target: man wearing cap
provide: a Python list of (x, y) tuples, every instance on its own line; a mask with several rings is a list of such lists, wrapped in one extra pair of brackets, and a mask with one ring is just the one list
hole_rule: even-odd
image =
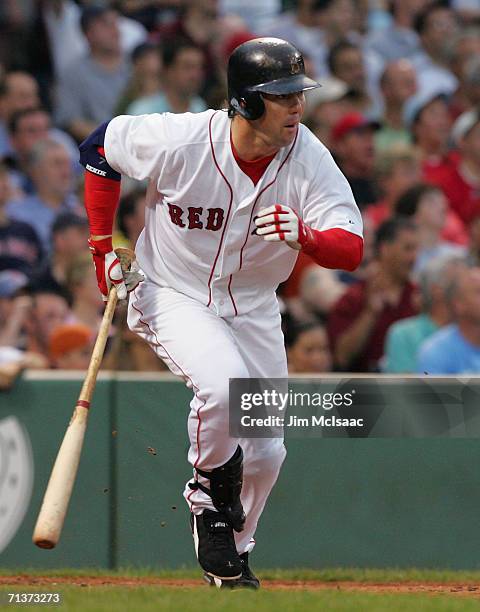
[(378, 200), (374, 177), (375, 149), (374, 133), (379, 127), (378, 123), (368, 119), (359, 112), (350, 112), (341, 117), (333, 127), (331, 134), (331, 141), (336, 160), (349, 183), (357, 204), (361, 208)]

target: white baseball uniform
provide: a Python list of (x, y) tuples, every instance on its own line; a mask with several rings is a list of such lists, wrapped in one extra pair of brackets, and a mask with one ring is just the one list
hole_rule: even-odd
[[(362, 236), (362, 219), (348, 184), (327, 150), (305, 126), (301, 125), (294, 143), (278, 152), (256, 185), (240, 169), (232, 153), (230, 138), (230, 120), (224, 111), (209, 110), (198, 114), (171, 114), (115, 117), (108, 125), (105, 135), (105, 156), (110, 166), (118, 172), (140, 180), (149, 179), (145, 227), (136, 246), (137, 258), (146, 278), (130, 297), (128, 323), (131, 329), (147, 340), (172, 372), (182, 377), (194, 393), (188, 423), (190, 441), (189, 460), (193, 466), (208, 471), (227, 462), (240, 444), (244, 453), (244, 481), (241, 498), (247, 518), (244, 531), (234, 534), (239, 554), (253, 548), (253, 534), (267, 498), (277, 478), (286, 451), (280, 439), (231, 439), (228, 430), (228, 400), (229, 378), (264, 377), (282, 378), (288, 375), (276, 289), (291, 273), (298, 253), (283, 242), (267, 242), (260, 236), (252, 235), (254, 217), (260, 209), (279, 203), (290, 206), (306, 224), (318, 230), (340, 228)], [(192, 511), (198, 515), (206, 508), (215, 510), (210, 497), (200, 490), (191, 490), (187, 485), (184, 494)]]

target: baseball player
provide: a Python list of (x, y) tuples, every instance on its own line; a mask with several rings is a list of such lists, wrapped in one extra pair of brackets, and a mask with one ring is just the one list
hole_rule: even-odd
[[(181, 376), (193, 393), (188, 422), (190, 445), (188, 456), (194, 475), (186, 485), (184, 495), (189, 507), (196, 553), (207, 580), (218, 587), (259, 587), (259, 583), (247, 563), (258, 521), (286, 454), (282, 439), (231, 439), (228, 420), (229, 379), (254, 377), (287, 378), (287, 367), (276, 287), (290, 275), (300, 248), (327, 268), (354, 270), (362, 260), (362, 220), (347, 182), (327, 150), (300, 121), (304, 110), (304, 91), (320, 85), (306, 76), (302, 54), (288, 42), (273, 38), (260, 38), (244, 43), (233, 51), (228, 64), (228, 110), (210, 110), (200, 113), (119, 116), (100, 126), (80, 145), (81, 161), (86, 169), (85, 201), (90, 225), (90, 244), (101, 292), (106, 296), (113, 282), (121, 299), (130, 291), (128, 326), (146, 340), (175, 375)], [(136, 245), (136, 254), (146, 280), (127, 287), (112, 245), (112, 227), (119, 194), (121, 174), (148, 181), (145, 227)]]

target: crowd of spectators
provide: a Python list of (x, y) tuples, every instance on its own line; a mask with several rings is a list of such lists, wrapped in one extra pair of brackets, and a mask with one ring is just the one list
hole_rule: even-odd
[[(83, 169), (78, 162), (78, 144), (99, 124), (121, 113), (197, 112), (226, 106), (226, 60), (236, 45), (258, 36), (280, 36), (296, 45), (304, 53), (307, 73), (323, 86), (307, 94), (304, 122), (330, 150), (350, 184), (364, 219), (364, 263), (353, 273), (322, 269), (302, 253), (290, 278), (279, 289), (290, 372), (354, 372), (452, 374), (480, 372), (480, 1), (473, 0), (194, 0), (6, 0), (0, 4), (0, 383), (23, 367), (85, 369), (103, 309), (87, 247), (88, 226), (82, 201)], [(163, 367), (151, 350), (125, 328), (125, 309), (119, 308), (108, 344), (104, 367), (152, 371)], [(143, 226), (146, 184), (123, 179), (114, 246), (134, 246)]]

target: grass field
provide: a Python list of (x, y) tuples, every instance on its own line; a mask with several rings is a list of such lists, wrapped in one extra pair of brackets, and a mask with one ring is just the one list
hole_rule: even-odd
[[(257, 592), (247, 591), (218, 591), (201, 583), (198, 572), (189, 570), (171, 572), (147, 570), (120, 570), (116, 572), (95, 571), (90, 569), (82, 571), (64, 570), (42, 572), (38, 570), (0, 571), (0, 608), (13, 609), (20, 606), (8, 603), (8, 593), (59, 592), (62, 600), (61, 609), (75, 612), (120, 611), (148, 612), (169, 610), (187, 612), (245, 611), (266, 612), (276, 610), (289, 612), (314, 610), (357, 612), (436, 611), (472, 611), (480, 609), (480, 572), (448, 572), (409, 570), (329, 570), (261, 571), (257, 572), (263, 583), (263, 589)], [(58, 610), (59, 606), (42, 605), (40, 609)], [(21, 605), (28, 609), (40, 607)]]

